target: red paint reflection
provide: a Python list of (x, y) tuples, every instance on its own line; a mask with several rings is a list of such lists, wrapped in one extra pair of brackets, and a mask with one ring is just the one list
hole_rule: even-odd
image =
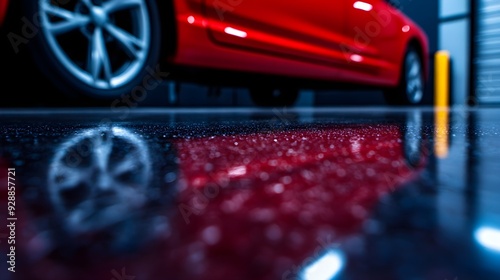
[[(342, 125), (275, 132), (183, 139), (173, 142), (179, 159), (178, 192), (173, 206), (158, 215), (168, 220), (168, 227), (159, 229), (156, 240), (132, 253), (117, 253), (106, 256), (98, 255), (104, 251), (88, 252), (83, 249), (78, 257), (68, 256), (69, 261), (47, 249), (57, 247), (53, 244), (46, 245), (40, 229), (32, 225), (23, 229), (21, 256), (25, 266), (18, 279), (111, 279), (121, 275), (137, 277), (123, 279), (294, 279), (304, 267), (306, 259), (316, 256), (358, 231), (370, 214), (379, 199), (417, 176), (420, 168), (414, 169), (407, 164), (403, 151), (404, 140), (399, 127), (395, 125)], [(150, 228), (136, 237), (152, 235)]]

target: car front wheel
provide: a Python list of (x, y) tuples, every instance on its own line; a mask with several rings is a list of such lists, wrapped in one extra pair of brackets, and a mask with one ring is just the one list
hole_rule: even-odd
[[(149, 89), (159, 82), (158, 64), (160, 53), (160, 22), (155, 0), (66, 0), (62, 1), (46, 0), (24, 0), (21, 10), (29, 20), (33, 14), (32, 28), (38, 31), (27, 45), (36, 68), (45, 75), (50, 82), (59, 91), (72, 97), (84, 97), (85, 99), (108, 100), (128, 94), (133, 94), (137, 87), (146, 83), (142, 88)], [(135, 93), (143, 98), (144, 91)]]

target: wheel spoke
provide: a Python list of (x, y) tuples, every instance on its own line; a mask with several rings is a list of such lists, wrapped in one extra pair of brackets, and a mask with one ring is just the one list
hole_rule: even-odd
[(92, 2), (92, 0), (82, 0), (82, 2), (86, 7), (90, 9), (94, 6)]
[(417, 81), (415, 79), (411, 79), (413, 80), (410, 80), (408, 84), (409, 86), (410, 91), (413, 92), (417, 85)]
[(63, 34), (76, 29), (84, 26), (90, 22), (90, 18), (88, 16), (84, 16), (80, 14), (74, 13), (65, 9), (58, 7), (52, 5), (46, 2), (42, 3), (42, 11), (48, 15), (58, 17), (64, 20), (59, 22), (54, 23), (47, 21), (46, 25), (46, 29), (54, 35)]
[(76, 14), (68, 10), (55, 6), (52, 5), (46, 2), (44, 2), (41, 6), (42, 11), (49, 15), (54, 16), (68, 20), (71, 20), (75, 18)]
[(102, 69), (104, 72), (105, 79), (109, 82), (112, 76), (110, 63), (105, 41), (103, 35), (102, 29), (98, 27), (95, 30), (90, 44), (91, 46), (90, 71), (93, 78), (96, 82), (98, 80)]
[(57, 185), (59, 189), (69, 189), (73, 188), (77, 186), (82, 182), (85, 181), (88, 176), (88, 174), (87, 170), (83, 169), (73, 168), (62, 165), (59, 165), (57, 169), (57, 176), (61, 176), (61, 181), (56, 182)]
[(112, 175), (116, 177), (128, 172), (132, 171), (138, 168), (138, 164), (137, 161), (138, 155), (134, 154), (127, 154), (123, 160), (118, 164), (115, 166), (112, 172)]
[(131, 57), (135, 59), (139, 58), (139, 51), (144, 47), (142, 42), (131, 34), (113, 25), (108, 23), (105, 27), (108, 32), (116, 39), (123, 48), (126, 53)]
[(420, 73), (420, 66), (418, 62), (414, 62), (413, 64), (412, 62), (412, 66), (410, 72), (410, 76), (413, 77), (418, 76)]
[(142, 4), (142, 0), (111, 0), (103, 4), (103, 8), (106, 13), (108, 14), (122, 10), (126, 9), (133, 8), (140, 6)]
[(422, 83), (420, 79), (416, 78), (409, 81), (408, 80), (407, 92), (412, 94), (410, 95), (413, 96), (417, 97), (420, 93), (422, 89)]
[(102, 62), (103, 60), (104, 72), (105, 78), (108, 83), (110, 83), (112, 76), (111, 65), (108, 52), (106, 47), (104, 38), (101, 30), (101, 34), (99, 42), (100, 42), (101, 56)]
[(54, 35), (58, 35), (66, 33), (82, 27), (88, 24), (90, 20), (86, 17), (79, 17), (72, 20), (70, 20), (53, 24), (51, 23), (47, 26), (47, 30), (50, 32)]
[(101, 65), (100, 52), (98, 48), (99, 46), (99, 42), (98, 42), (101, 36), (101, 32), (97, 32), (97, 30), (96, 30), (93, 35), (91, 42), (91, 60), (90, 71), (94, 81), (98, 80), (101, 67)]
[(94, 140), (94, 148), (95, 146), (93, 157), (95, 166), (100, 167), (98, 168), (104, 172), (108, 172), (109, 158), (111, 154), (113, 148), (112, 133), (109, 131), (105, 131), (102, 135), (98, 135)]

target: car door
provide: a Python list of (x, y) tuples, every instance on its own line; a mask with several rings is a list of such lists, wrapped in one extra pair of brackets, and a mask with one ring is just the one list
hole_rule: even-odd
[(405, 32), (399, 15), (399, 11), (390, 5), (387, 0), (366, 0), (362, 1), (354, 0), (348, 0), (348, 11), (349, 16), (347, 30), (348, 38), (342, 46), (343, 51), (346, 57), (350, 62), (349, 70), (367, 72), (377, 76), (380, 72), (393, 71), (399, 71), (399, 59), (396, 54), (399, 54), (401, 32)]
[(347, 22), (346, 6), (347, 0), (310, 0), (306, 1), (290, 0), (205, 0), (206, 15), (208, 19), (209, 30), (211, 37), (216, 43), (235, 48), (241, 48), (251, 51), (298, 60), (322, 64), (340, 65), (346, 62), (340, 46), (346, 35), (345, 31)]

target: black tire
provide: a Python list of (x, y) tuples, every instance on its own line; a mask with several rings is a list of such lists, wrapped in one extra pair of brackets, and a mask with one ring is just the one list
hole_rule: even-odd
[(405, 55), (401, 71), (401, 76), (400, 81), (397, 87), (385, 90), (384, 95), (387, 104), (398, 106), (410, 105), (415, 106), (422, 104), (424, 98), (425, 88), (425, 83), (424, 70), (421, 56), (415, 47), (410, 47)]
[(249, 89), (251, 97), (254, 103), (259, 106), (266, 107), (288, 107), (294, 105), (298, 97), (299, 92), (298, 89), (294, 89), (288, 88), (277, 89), (261, 87), (255, 87)]
[[(15, 76), (18, 84), (37, 84), (36, 88), (54, 93), (56, 97), (65, 96), (60, 103), (80, 105), (95, 104), (112, 106), (110, 102), (125, 95), (132, 95), (130, 99), (140, 102), (144, 97), (144, 88), (148, 89), (166, 75), (156, 70), (160, 58), (161, 40), (160, 23), (157, 6), (155, 0), (144, 0), (135, 7), (121, 7), (120, 1), (112, 8), (110, 4), (105, 8), (103, 3), (112, 3), (105, 0), (89, 0), (86, 5), (84, 0), (55, 1), (58, 5), (48, 0), (20, 0), (13, 9), (16, 13), (9, 24), (8, 37), (9, 52), (13, 59), (8, 60), (19, 70)], [(51, 30), (61, 23), (72, 23), (79, 22), (78, 27), (59, 33)], [(150, 82), (133, 95), (134, 90), (143, 84), (148, 76), (152, 78), (146, 81)], [(67, 19), (63, 17), (64, 13), (70, 13), (72, 17)], [(131, 35), (131, 37), (118, 37), (121, 35)], [(133, 47), (127, 50), (126, 43)], [(43, 93), (41, 92), (31, 94), (35, 96)], [(42, 100), (47, 102), (46, 95)], [(21, 75), (26, 73), (30, 76)]]

